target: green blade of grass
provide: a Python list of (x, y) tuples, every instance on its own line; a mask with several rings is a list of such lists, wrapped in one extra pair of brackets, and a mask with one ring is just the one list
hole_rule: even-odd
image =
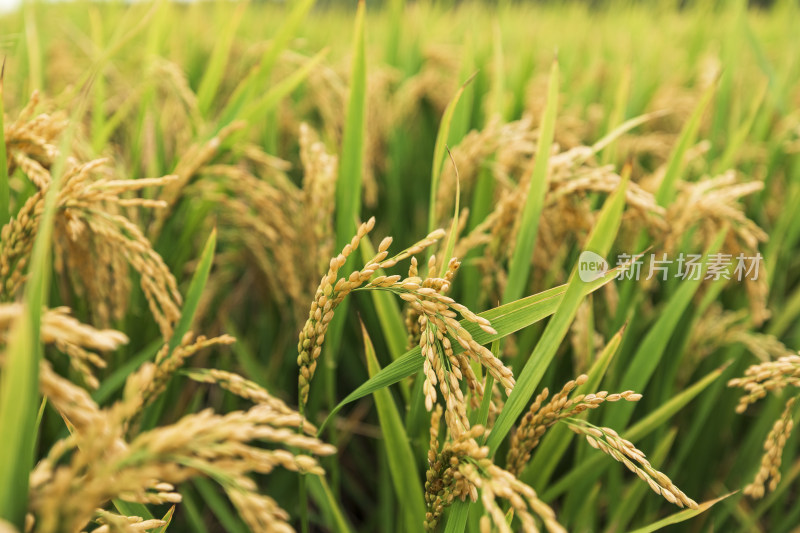
[(714, 173), (718, 174), (732, 167), (748, 135), (752, 129), (767, 92), (768, 86), (766, 79), (760, 86), (754, 95), (749, 114), (727, 141), (724, 153), (717, 160), (714, 165)]
[[(619, 433), (627, 439), (634, 442), (647, 436), (660, 427), (676, 413), (696, 397), (720, 376), (727, 365), (716, 369), (676, 395), (664, 404), (625, 431)], [(601, 475), (609, 463), (605, 467), (603, 462), (607, 462), (608, 457), (598, 454), (579, 464), (559, 480), (549, 486), (542, 496), (543, 501), (551, 501), (565, 492), (574, 485), (585, 482), (590, 483)]]
[(146, 520), (152, 519), (154, 518), (152, 514), (144, 504), (137, 502), (130, 502), (119, 499), (113, 499), (112, 503), (119, 513), (125, 516), (139, 516)]
[(610, 365), (612, 360), (619, 350), (627, 325), (624, 325), (607, 343), (593, 364), (588, 373), (588, 377), (587, 381), (576, 389), (575, 394), (584, 394), (598, 389)]
[(198, 533), (209, 533), (208, 529), (203, 518), (201, 509), (195, 501), (194, 494), (183, 487), (180, 491), (182, 500), (181, 505), (186, 515), (188, 524), (191, 526), (192, 530)]
[(93, 398), (100, 406), (104, 403), (118, 390), (123, 386), (128, 376), (131, 374), (145, 362), (153, 359), (158, 350), (163, 344), (163, 339), (157, 339), (149, 344), (139, 352), (128, 359), (110, 375), (102, 380), (99, 388), (92, 393)]
[[(624, 389), (639, 391), (645, 389), (663, 356), (681, 318), (689, 306), (695, 294), (702, 284), (709, 263), (705, 261), (697, 280), (682, 280), (681, 285), (665, 306), (655, 324), (651, 327), (629, 364), (619, 384)], [(624, 427), (630, 419), (636, 406), (627, 402), (619, 405), (617, 409), (606, 411), (603, 424), (610, 427)], [(728, 230), (724, 228), (717, 235), (709, 248), (706, 252), (706, 256), (716, 253), (721, 247)]]
[[(476, 83), (470, 83), (465, 89), (460, 98), (461, 105), (456, 106), (451, 122), (449, 135), (447, 140), (447, 144), (452, 147), (458, 145), (469, 131), (472, 119), (473, 107), (475, 102), (476, 92)], [(475, 60), (473, 56), (473, 46), (471, 40), (468, 35), (461, 52), (461, 56), (458, 79), (469, 79), (473, 72), (477, 75), (475, 67)]]
[(225, 73), (229, 55), (239, 26), (249, 2), (241, 2), (236, 7), (233, 14), (225, 27), (220, 30), (216, 35), (215, 45), (210, 58), (206, 67), (197, 92), (198, 107), (203, 116), (208, 116), (211, 107)]
[(391, 15), (389, 21), (389, 28), (386, 34), (387, 40), (385, 45), (386, 57), (386, 63), (391, 66), (395, 67), (399, 66), (399, 45), (402, 32), (403, 15), (405, 8), (405, 0), (390, 0), (388, 10)]
[(415, 374), (413, 387), (410, 391), (409, 401), (406, 407), (406, 430), (409, 435), (420, 437), (422, 439), (420, 443), (424, 442), (425, 438), (424, 434), (426, 425), (425, 420), (427, 412), (425, 411), (423, 388), (425, 377), (421, 365)]
[(157, 529), (154, 533), (166, 533), (169, 526), (171, 524), (175, 509), (175, 505), (173, 505), (161, 519), (166, 522), (164, 525)]
[(785, 305), (776, 312), (774, 318), (770, 321), (767, 329), (767, 333), (779, 337), (785, 334), (800, 315), (800, 288), (796, 288), (792, 294), (788, 294)]
[(35, 425), (36, 437), (34, 445), (35, 449), (38, 445), (39, 441), (38, 436), (39, 438), (39, 430), (41, 426), (42, 419), (44, 415), (45, 408), (47, 405), (47, 397), (43, 397), (37, 415)]
[(243, 337), (237, 327), (229, 320), (224, 320), (224, 329), (231, 335), (237, 339), (237, 342), (230, 346), (240, 365), (244, 370), (249, 379), (250, 379), (263, 387), (268, 388), (267, 378), (269, 375), (265, 365), (261, 363), (251, 349), (245, 342), (241, 342)]
[[(638, 482), (640, 480), (634, 480), (626, 489), (623, 495), (623, 500), (627, 503), (623, 506), (618, 506), (611, 519), (609, 525), (606, 529), (607, 533), (625, 530), (639, 508), (642, 500), (651, 488), (647, 484)], [(653, 453), (649, 455), (649, 460), (654, 469), (661, 469), (674, 442), (677, 432), (677, 428), (671, 428), (667, 434), (660, 441), (657, 447)]]
[(685, 156), (687, 151), (693, 144), (697, 136), (703, 115), (716, 90), (717, 84), (713, 83), (704, 92), (689, 119), (683, 127), (676, 144), (670, 155), (664, 176), (655, 196), (657, 203), (662, 206), (668, 206), (674, 198), (677, 190), (676, 184), (685, 167)]
[(92, 132), (94, 137), (93, 146), (96, 152), (100, 152), (101, 149), (108, 144), (109, 140), (116, 130), (122, 126), (136, 107), (142, 100), (143, 95), (153, 88), (153, 79), (148, 77), (143, 83), (139, 90), (131, 93), (108, 119), (103, 121), (102, 130)]
[(593, 144), (587, 154), (577, 159), (578, 163), (587, 161), (592, 156), (604, 150), (607, 152), (612, 146), (622, 135), (639, 126), (651, 120), (669, 114), (664, 110), (648, 113), (632, 118), (624, 122), (613, 129), (600, 139)]
[[(252, 126), (263, 120), (265, 115), (273, 111), (279, 103), (296, 89), (320, 63), (327, 54), (327, 49), (324, 49), (308, 60), (304, 65), (269, 89), (260, 97), (243, 106), (238, 113), (234, 114), (229, 121), (221, 120), (209, 138), (219, 133), (222, 128), (235, 120), (243, 120)], [(228, 138), (227, 143), (231, 143), (239, 137), (235, 133)]]
[[(486, 426), (488, 419), (491, 401), (491, 394), (485, 393), (475, 419), (474, 424)], [(492, 375), (487, 373), (484, 389), (486, 391), (491, 391), (494, 383), (494, 379)], [(492, 353), (497, 357), (501, 354), (499, 354), (500, 349), (499, 340), (495, 340), (492, 344), (491, 349)]]
[(37, 432), (37, 408), (39, 404), (39, 363), (43, 355), (43, 348), (40, 337), (41, 313), (48, 303), (51, 281), (52, 242), (58, 197), (65, 169), (66, 159), (78, 124), (82, 118), (86, 107), (85, 99), (81, 99), (72, 114), (59, 143), (59, 155), (51, 169), (51, 182), (45, 194), (42, 213), (30, 257), (30, 267), (24, 293), (22, 314), (13, 325), (7, 343), (6, 356), (0, 379), (0, 433), (4, 439), (4, 449), (0, 457), (0, 519), (4, 519), (23, 530), (27, 504), (30, 471), (33, 465)]
[[(471, 322), (462, 319), (461, 324), (479, 344), (487, 344), (520, 330), (549, 316), (555, 312), (568, 288), (563, 285), (478, 314), (492, 322), (492, 326), (497, 332), (497, 336), (487, 333)], [(368, 395), (381, 388), (389, 386), (421, 370), (423, 366), (423, 361), (419, 347), (415, 347), (393, 362), (352, 392), (334, 408), (320, 427), (320, 433), (336, 413), (347, 404)], [(583, 287), (587, 294), (596, 290), (616, 277), (618, 270), (611, 270), (603, 276)], [(453, 343), (454, 353), (460, 353), (464, 349), (457, 343)]]
[(334, 530), (338, 533), (352, 533), (354, 530), (345, 517), (324, 477), (316, 476), (306, 476), (308, 483), (308, 488), (315, 501), (322, 511), (324, 515), (328, 517), (328, 524), (334, 524)]
[[(616, 126), (624, 121), (628, 104), (631, 85), (631, 75), (632, 71), (630, 65), (623, 68), (618, 87), (615, 93), (613, 107), (609, 119), (607, 127), (610, 133)], [(617, 149), (616, 143), (612, 142), (604, 152), (602, 158), (602, 164), (611, 164), (616, 161)]]
[(168, 353), (171, 354), (180, 344), (183, 338), (189, 331), (192, 325), (199, 302), (206, 285), (212, 266), (216, 247), (217, 231), (214, 227), (205, 244), (198, 263), (190, 283), (181, 311), (181, 315), (176, 325), (173, 333), (170, 339)]
[[(468, 231), (472, 230), (489, 215), (493, 207), (493, 201), (495, 185), (495, 178), (488, 166), (482, 166), (479, 170), (473, 194), (468, 225)], [(481, 298), (480, 282), (482, 274), (478, 267), (469, 263), (479, 257), (481, 250), (479, 248), (469, 252), (463, 259), (461, 276), (464, 287), (476, 287), (476, 290), (468, 291), (462, 297), (462, 303), (470, 309), (478, 308)]]
[(650, 533), (671, 525), (677, 524), (693, 518), (709, 509), (717, 503), (729, 497), (735, 493), (730, 493), (717, 498), (701, 503), (697, 509), (688, 509), (681, 511), (651, 524), (635, 530), (629, 533)]
[(27, 501), (28, 474), (33, 462), (33, 447), (35, 440), (36, 406), (38, 402), (38, 367), (42, 352), (39, 337), (40, 306), (29, 304), (24, 307), (23, 314), (15, 323), (12, 329), (0, 383), (0, 432), (4, 437), (4, 448), (0, 460), (0, 517), (22, 529)]
[(787, 112), (785, 98), (780, 90), (776, 72), (765, 53), (761, 43), (753, 30), (749, 21), (742, 16), (740, 28), (745, 35), (753, 53), (762, 71), (769, 81), (769, 86), (776, 108), (783, 114)]
[(101, 55), (92, 64), (71, 86), (60, 95), (60, 101), (65, 102), (71, 102), (90, 80), (101, 71), (116, 53), (135, 38), (143, 30), (152, 26), (151, 20), (166, 0), (155, 0), (144, 15), (134, 14), (134, 8), (129, 9), (126, 13), (137, 17), (135, 23), (125, 20), (118, 24), (116, 33), (104, 48)]
[(364, 141), (366, 130), (366, 80), (367, 76), (365, 50), (365, 34), (364, 23), (366, 6), (365, 2), (360, 0), (355, 23), (349, 99), (347, 107), (340, 162), (339, 176), (336, 189), (336, 248), (340, 249), (348, 243), (355, 232), (356, 222), (360, 215), (364, 153), (365, 147)]
[[(207, 240), (192, 278), (181, 311), (181, 315), (176, 325), (168, 344), (166, 359), (168, 359), (179, 345), (184, 337), (189, 331), (192, 325), (198, 305), (209, 276), (213, 262), (216, 245), (216, 238), (217, 232), (214, 228)], [(142, 427), (147, 428), (154, 427), (161, 415), (165, 406), (166, 395), (161, 395), (144, 413)]]
[[(399, 359), (406, 351), (407, 339), (405, 322), (400, 307), (392, 294), (386, 291), (369, 291), (391, 357), (393, 361)], [(365, 263), (375, 255), (375, 251), (369, 239), (364, 238), (360, 244), (361, 256)], [(375, 272), (375, 276), (385, 275), (384, 270), (380, 269)]]
[(454, 207), (454, 211), (451, 226), (446, 244), (439, 275), (443, 279), (447, 272), (449, 263), (453, 255), (457, 238), (460, 207), (460, 197), (461, 193), (460, 186), (460, 181), (456, 165), (448, 147), (447, 153), (450, 157), (455, 171), (456, 179), (456, 185)]
[(502, 31), (499, 20), (495, 18), (492, 29), (492, 74), (490, 82), (489, 94), (487, 96), (490, 116), (497, 116), (505, 118), (506, 99), (505, 95), (506, 89), (505, 62), (502, 41)]
[(445, 533), (459, 533), (463, 532), (467, 524), (467, 520), (469, 516), (469, 502), (458, 500), (452, 505), (451, 510), (446, 522)]
[(415, 348), (405, 354), (384, 368), (377, 374), (364, 383), (346, 397), (334, 408), (320, 427), (317, 435), (321, 435), (324, 429), (341, 408), (347, 404), (391, 385), (399, 381), (412, 375), (422, 368), (421, 354), (419, 348)]
[[(486, 442), (491, 454), (495, 452), (529, 401), (567, 332), (581, 302), (587, 293), (586, 288), (589, 283), (579, 279), (577, 264), (573, 269), (565, 294), (524, 368), (518, 377), (516, 384), (498, 417)], [(625, 204), (625, 192), (631, 169), (626, 167), (621, 185), (606, 201), (597, 223), (590, 236), (585, 248), (603, 257), (607, 255), (619, 229)], [(458, 524), (465, 523), (468, 512), (468, 505), (455, 508), (447, 522), (454, 521)], [(462, 532), (463, 526), (452, 530), (448, 524), (447, 531)]]
[(636, 440), (644, 437), (660, 427), (667, 421), (679, 410), (696, 397), (712, 383), (722, 375), (730, 363), (725, 363), (673, 397), (636, 423), (626, 431), (626, 435), (629, 439)]
[[(493, 454), (532, 396), (564, 337), (590, 284), (580, 279), (577, 264), (573, 269), (566, 291), (562, 300), (525, 366), (518, 377), (514, 388), (498, 418), (486, 443)], [(597, 224), (589, 237), (585, 249), (606, 257), (619, 228), (625, 204), (625, 194), (629, 171), (624, 173), (623, 181), (617, 190), (609, 196), (600, 214)]]
[[(355, 233), (357, 221), (360, 217), (366, 130), (367, 94), (367, 74), (365, 40), (365, 27), (366, 5), (364, 0), (359, 0), (355, 22), (349, 90), (349, 94), (342, 143), (339, 172), (336, 184), (335, 240), (337, 249), (342, 249), (351, 239)], [(340, 346), (350, 300), (346, 299), (339, 306), (338, 311), (329, 325), (323, 350), (324, 365), (323, 370), (325, 397), (328, 409), (336, 405), (336, 377)], [(332, 484), (334, 493), (339, 493), (339, 462), (333, 462), (330, 467)], [(344, 266), (344, 271), (352, 271), (354, 257), (350, 256)], [(336, 446), (337, 440), (336, 431), (332, 427), (329, 441)], [(301, 403), (301, 415), (306, 407)]]
[[(535, 454), (523, 473), (521, 479), (534, 487), (545, 487), (575, 434), (565, 426), (558, 424), (546, 434), (539, 445)], [(618, 351), (621, 344), (625, 326), (610, 339), (589, 371), (587, 381), (575, 390), (574, 395), (590, 393), (597, 390), (613, 358)]]
[(246, 533), (248, 530), (237, 514), (231, 507), (227, 500), (217, 491), (217, 487), (213, 482), (206, 478), (202, 477), (193, 478), (193, 483), (202, 498), (204, 505), (210, 509), (219, 521), (220, 524), (227, 533)]
[[(410, 527), (414, 524), (421, 526), (425, 521), (424, 499), (409, 439), (405, 431), (401, 417), (398, 412), (390, 391), (384, 388), (373, 392), (388, 460), (390, 473), (398, 501), (406, 519), (406, 524)], [(370, 377), (376, 375), (381, 369), (376, 356), (374, 347), (362, 322), (361, 327), (364, 340), (367, 365)]]
[(440, 123), (434, 147), (434, 151), (431, 176), (428, 225), (428, 229), (429, 233), (435, 230), (436, 222), (436, 197), (444, 161), (447, 151), (447, 142), (449, 137), (451, 124), (456, 107), (462, 95), (469, 84), (474, 78), (476, 74), (472, 74), (461, 86), (446, 107)]
[(44, 89), (43, 82), (44, 78), (42, 64), (43, 56), (39, 34), (36, 10), (39, 4), (32, 2), (23, 2), (23, 9), (24, 25), (26, 44), (25, 48), (27, 59), (29, 78), (29, 84), (28, 91), (39, 90)]
[(0, 230), (10, 219), (10, 191), (5, 139), (4, 128), (4, 104), (3, 91), (5, 67), (5, 59), (4, 57), (0, 71)]
[[(94, 78), (92, 83), (93, 103), (91, 115), (91, 134), (92, 148), (95, 153), (100, 153), (103, 147), (101, 134), (105, 128), (104, 124), (106, 120), (105, 110), (107, 95), (105, 78), (101, 69)], [(92, 40), (98, 56), (100, 55), (99, 51), (103, 49), (103, 22), (99, 10), (94, 5), (89, 9), (90, 31)]]
[(532, 257), (535, 247), (540, 216), (544, 205), (544, 199), (547, 188), (549, 158), (554, 135), (558, 104), (559, 84), (559, 66), (556, 59), (552, 65), (549, 78), (547, 102), (539, 132), (536, 155), (528, 180), (528, 185), (513, 254), (508, 269), (508, 278), (502, 299), (502, 303), (514, 301), (523, 295), (530, 271)]
[(273, 68), (280, 54), (297, 32), (309, 11), (314, 4), (316, 0), (298, 0), (291, 11), (282, 23), (276, 35), (270, 40), (268, 48), (264, 53), (259, 64), (244, 77), (233, 92), (220, 115), (222, 124), (228, 124), (233, 121), (239, 112), (260, 88), (265, 86), (269, 78)]
[[(336, 187), (336, 204), (335, 224), (336, 248), (341, 249), (349, 242), (355, 233), (357, 221), (360, 217), (366, 126), (366, 89), (367, 77), (365, 43), (365, 1), (360, 0), (355, 22), (349, 95), (342, 143), (339, 172)], [(337, 313), (328, 328), (324, 350), (326, 381), (330, 405), (334, 403), (332, 396), (335, 396), (334, 379), (338, 350), (350, 300), (345, 299), (340, 305)], [(352, 256), (344, 266), (345, 271), (352, 270)]]

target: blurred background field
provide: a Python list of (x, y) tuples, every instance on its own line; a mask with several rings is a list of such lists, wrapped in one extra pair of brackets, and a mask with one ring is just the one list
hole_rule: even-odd
[[(463, 262), (448, 295), (478, 313), (566, 283), (608, 196), (630, 175), (622, 224), (609, 254), (713, 252), (764, 257), (759, 280), (742, 282), (620, 281), (604, 286), (581, 303), (537, 386), (556, 391), (568, 380), (593, 369), (608, 342), (624, 327), (622, 343), (595, 388), (615, 392), (632, 389), (644, 396), (637, 404), (610, 405), (588, 417), (629, 436), (677, 486), (699, 503), (743, 489), (757, 475), (767, 435), (796, 389), (793, 381), (741, 415), (735, 411), (741, 392), (726, 385), (751, 365), (793, 355), (800, 345), (800, 220), (800, 5), (788, 0), (766, 7), (735, 1), (544, 3), (404, 2), (367, 3), (361, 66), (355, 6), (299, 0), (287, 3), (28, 3), (0, 16), (0, 57), (5, 57), (2, 97), (9, 176), (9, 218), (48, 185), (61, 152), (82, 163), (106, 157), (97, 177), (123, 181), (177, 174), (176, 180), (120, 195), (165, 202), (159, 209), (122, 203), (110, 211), (138, 227), (185, 297), (208, 237), (216, 227), (216, 254), (190, 329), (199, 335), (231, 334), (238, 342), (198, 352), (185, 366), (236, 371), (294, 407), (298, 407), (298, 339), (321, 276), (360, 222), (375, 217), (371, 248), (391, 234), (395, 251), (412, 245), (434, 228), (457, 229), (453, 251)], [(120, 250), (103, 248), (101, 235), (75, 237), (68, 220), (57, 221), (47, 307), (68, 306), (81, 322), (123, 332), (130, 341), (105, 355), (106, 367), (94, 369), (99, 388), (55, 346), (44, 351), (57, 373), (86, 389), (101, 408), (122, 397), (124, 380), (167, 341), (181, 314), (150, 294), (140, 288), (145, 268), (119, 266)], [(405, 519), (406, 500), (391, 464), (394, 451), (370, 394), (341, 409), (321, 435), (338, 453), (320, 459), (327, 483), (303, 485), (294, 471), (254, 475), (259, 490), (275, 499), (298, 530), (305, 515), (312, 530), (419, 531), (423, 525)], [(559, 427), (548, 433), (518, 477), (533, 487), (568, 531), (629, 531), (678, 512), (623, 468)], [(385, 367), (419, 342), (403, 301), (355, 291), (329, 331), (304, 415), (315, 425), (369, 377), (360, 319), (371, 337), (380, 366)], [(794, 532), (800, 523), (798, 441), (792, 434), (783, 451), (781, 482), (760, 501), (735, 493), (694, 518), (667, 530)], [(184, 483), (169, 531), (254, 531), (218, 486), (203, 477)], [(140, 422), (142, 432), (210, 407), (221, 413), (247, 407), (241, 399), (178, 372)], [(429, 424), (419, 387), (410, 377), (391, 387), (389, 400), (401, 418), (417, 471), (406, 475), (424, 491)], [(525, 241), (526, 201), (547, 109), (555, 109), (555, 128), (532, 239)], [(546, 319), (505, 338), (498, 356), (518, 377), (544, 337)], [(0, 273), (2, 303), (21, 300), (27, 264), (4, 233), (0, 251), (19, 261)], [(50, 404), (43, 411), (34, 460), (39, 461), (68, 432), (62, 413)], [(451, 156), (433, 161), (447, 107), (466, 81), (444, 137)], [(517, 270), (513, 251), (529, 241), (531, 254)], [(103, 209), (76, 204), (81, 216), (103, 218)], [(471, 505), (467, 529), (478, 532), (479, 505)], [(431, 248), (442, 261), (450, 236)], [(509, 444), (503, 443), (494, 462), (504, 467)], [(152, 516), (163, 517), (170, 505), (149, 505)], [(350, 271), (370, 258), (361, 246)], [(555, 78), (558, 100), (547, 99)], [(405, 275), (407, 262), (390, 272)], [(497, 409), (506, 395), (496, 389)]]

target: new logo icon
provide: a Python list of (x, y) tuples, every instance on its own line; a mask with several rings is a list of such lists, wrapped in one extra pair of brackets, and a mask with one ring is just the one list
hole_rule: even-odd
[(603, 257), (596, 253), (589, 251), (585, 251), (580, 254), (579, 258), (578, 275), (583, 282), (590, 282), (600, 278), (609, 271), (609, 267), (608, 263)]

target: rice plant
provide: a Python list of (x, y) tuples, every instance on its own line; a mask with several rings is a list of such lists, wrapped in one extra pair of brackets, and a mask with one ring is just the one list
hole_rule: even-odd
[(504, 2), (267, 3), (195, 2), (28, 2), (0, 16), (0, 372), (0, 533), (378, 531), (506, 532), (795, 531), (800, 523), (797, 488), (800, 291), (796, 253), (800, 244), (800, 68), (800, 6), (790, 0), (754, 7), (742, 1), (544, 3)]

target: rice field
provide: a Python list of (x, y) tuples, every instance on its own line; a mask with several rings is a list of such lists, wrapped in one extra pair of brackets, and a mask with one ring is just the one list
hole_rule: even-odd
[(798, 431), (800, 372), (800, 5), (791, 0), (750, 7), (747, 2), (404, 2), (156, 2), (28, 2), (0, 16), (0, 133), (0, 533), (157, 532), (648, 532), (653, 531), (800, 532)]

